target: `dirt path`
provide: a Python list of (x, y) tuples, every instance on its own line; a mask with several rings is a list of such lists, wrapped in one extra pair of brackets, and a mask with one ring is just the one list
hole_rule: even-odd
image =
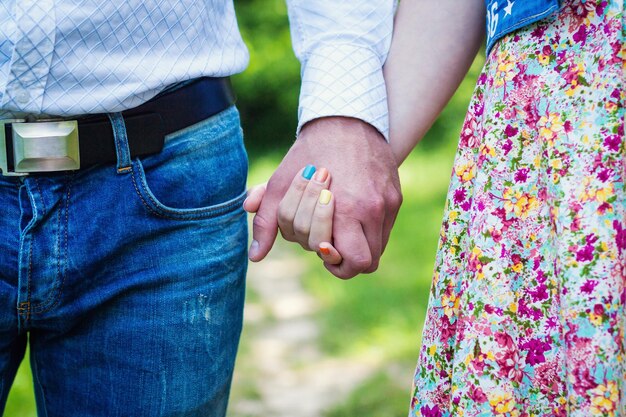
[(248, 284), (252, 294), (246, 304), (243, 339), (234, 378), (229, 417), (322, 417), (325, 410), (347, 398), (351, 391), (376, 371), (379, 365), (357, 360), (335, 359), (324, 356), (319, 347), (318, 340), (320, 330), (314, 316), (319, 307), (315, 299), (304, 290), (300, 281), (307, 265), (291, 254), (291, 249), (279, 246), (272, 253), (270, 258), (258, 264), (250, 264)]

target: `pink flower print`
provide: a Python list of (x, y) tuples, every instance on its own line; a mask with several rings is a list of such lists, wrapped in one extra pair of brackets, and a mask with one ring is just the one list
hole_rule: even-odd
[[(608, 2), (605, 0), (600, 2), (599, 2), (596, 7), (596, 14), (600, 16), (604, 14), (605, 12), (606, 6), (607, 8)], [(595, 5), (595, 2), (587, 2), (590, 3), (594, 3)]]
[(578, 31), (574, 33), (572, 38), (574, 42), (579, 43), (583, 45), (586, 43), (587, 35), (587, 27), (584, 25), (580, 25)]
[(580, 395), (586, 395), (588, 391), (592, 388), (596, 386), (596, 384), (593, 377), (590, 373), (588, 365), (582, 362), (578, 362), (573, 366), (571, 371), (574, 377), (574, 381), (573, 386), (576, 393)]
[(527, 181), (529, 169), (527, 168), (522, 168), (517, 170), (514, 177), (515, 181), (519, 183), (523, 183)]
[(598, 285), (598, 281), (595, 280), (587, 279), (585, 283), (581, 286), (581, 292), (582, 292), (586, 294), (591, 294), (594, 290), (597, 285)]
[(617, 246), (620, 253), (620, 255), (625, 248), (626, 250), (626, 231), (618, 220), (614, 220), (613, 223), (613, 227), (616, 232), (616, 238), (615, 236), (616, 244)]
[(500, 243), (502, 239), (502, 233), (501, 231), (497, 229), (492, 229), (494, 230), (490, 230), (491, 237), (494, 242), (496, 243)]
[(539, 40), (540, 40), (544, 37), (546, 30), (547, 27), (544, 25), (539, 25), (531, 32), (531, 36)]
[(499, 353), (495, 356), (497, 364), (500, 368), (498, 372), (500, 376), (504, 377), (516, 382), (521, 382), (523, 376), (523, 372), (520, 365), (520, 361), (519, 354), (517, 349), (508, 349), (503, 352)]
[(547, 278), (545, 274), (542, 270), (539, 270), (537, 273), (536, 278), (538, 282), (542, 284), (546, 282)]
[(465, 189), (464, 188), (460, 188), (456, 190), (455, 190), (453, 199), (456, 204), (459, 204), (465, 200), (467, 194)]
[(554, 317), (550, 317), (547, 321), (546, 323), (546, 327), (549, 329), (556, 329), (558, 325), (558, 321)]
[(478, 137), (479, 134), (478, 129), (478, 125), (475, 117), (473, 115), (467, 119), (464, 125), (460, 135), (460, 146), (473, 148), (478, 146), (479, 142)]
[(438, 320), (441, 320), (442, 325), (440, 329), (441, 333), (440, 334), (440, 340), (442, 344), (447, 345), (449, 340), (456, 332), (456, 325), (451, 323), (449, 317), (445, 314)]
[(609, 202), (604, 202), (598, 207), (597, 212), (602, 215), (606, 213), (607, 210), (611, 209), (611, 204), (607, 203)]
[(420, 408), (420, 412), (422, 417), (442, 417), (442, 412), (440, 408), (436, 405), (434, 405), (431, 407), (425, 405)]
[(614, 152), (619, 152), (619, 151), (621, 147), (621, 137), (617, 135), (611, 135), (606, 137), (604, 141), (604, 145), (610, 150)]
[(543, 317), (543, 313), (538, 309), (534, 307), (529, 307), (525, 299), (521, 299), (518, 303), (518, 315), (522, 317), (527, 317), (531, 319), (536, 321)]
[(571, 133), (573, 131), (573, 127), (571, 122), (570, 120), (566, 120), (564, 124), (564, 129), (566, 133)]
[(524, 105), (523, 109), (525, 114), (525, 118), (524, 122), (530, 127), (528, 128), (535, 129), (537, 124), (540, 119), (540, 117), (537, 111), (535, 103), (529, 102)]
[(511, 348), (514, 346), (514, 342), (511, 336), (503, 332), (498, 332), (494, 334), (495, 341), (497, 342), (500, 347), (507, 348)]
[(586, 262), (594, 260), (594, 248), (593, 244), (598, 240), (598, 237), (593, 235), (594, 234), (590, 234), (586, 236), (586, 245), (584, 246), (576, 252), (576, 260), (580, 262)]
[(561, 390), (559, 387), (559, 378), (556, 361), (549, 361), (539, 365), (535, 369), (534, 385), (539, 387), (542, 393), (546, 394), (552, 402), (559, 394)]
[(472, 384), (473, 385), (470, 385), (469, 393), (468, 393), (470, 398), (473, 402), (480, 403), (478, 404), (487, 402), (488, 398), (487, 397), (482, 389), (482, 388), (476, 386)]
[(617, 89), (614, 89), (610, 96), (613, 99), (617, 101), (621, 100), (620, 99), (620, 90), (616, 88)]
[(573, 7), (573, 11), (578, 17), (585, 18), (595, 9), (595, 3), (597, 2), (585, 1), (587, 2), (579, 1), (581, 2), (577, 2), (575, 6)]
[(526, 362), (531, 365), (535, 365), (537, 364), (544, 363), (546, 359), (544, 353), (550, 351), (551, 349), (550, 345), (547, 343), (538, 339), (532, 339), (527, 342), (521, 345), (521, 348), (528, 351), (526, 358)]
[(594, 307), (594, 313), (597, 315), (603, 315), (605, 310), (604, 311), (604, 306), (601, 304), (596, 304)]
[(499, 316), (502, 316), (502, 309), (494, 306), (490, 304), (485, 304), (484, 308), (485, 310), (488, 314), (495, 314)]
[(530, 291), (529, 292), (534, 302), (536, 302), (546, 300), (550, 297), (549, 296), (546, 286), (542, 284), (538, 286), (534, 289)]
[(471, 360), (469, 365), (473, 371), (474, 372), (479, 376), (483, 376), (486, 365), (484, 361), (485, 356), (481, 353), (478, 357)]
[(504, 155), (508, 155), (508, 153), (512, 150), (513, 142), (509, 139), (503, 142), (502, 147), (502, 148), (504, 152)]
[(519, 131), (519, 129), (514, 127), (509, 124), (508, 124), (504, 131), (505, 135), (509, 138), (513, 137), (517, 135)]
[(605, 182), (610, 178), (611, 170), (610, 170), (607, 168), (603, 169), (602, 169), (598, 172), (597, 177), (600, 181)]

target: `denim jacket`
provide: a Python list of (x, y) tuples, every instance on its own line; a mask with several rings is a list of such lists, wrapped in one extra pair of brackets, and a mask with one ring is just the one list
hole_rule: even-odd
[(487, 54), (489, 52), (496, 41), (507, 34), (515, 30), (537, 21), (545, 17), (559, 9), (559, 0), (486, 0), (487, 12)]

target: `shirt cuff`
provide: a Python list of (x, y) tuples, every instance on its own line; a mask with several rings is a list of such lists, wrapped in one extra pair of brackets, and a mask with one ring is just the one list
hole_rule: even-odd
[(372, 125), (388, 140), (389, 124), (386, 88), (383, 76), (381, 59), (373, 50), (348, 44), (342, 45), (329, 45), (316, 48), (307, 58), (303, 66), (301, 95), (300, 96), (298, 134), (305, 123), (318, 118), (332, 116), (341, 116), (358, 118)]

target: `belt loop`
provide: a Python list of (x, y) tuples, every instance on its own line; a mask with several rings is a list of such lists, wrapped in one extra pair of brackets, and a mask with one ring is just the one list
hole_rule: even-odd
[(132, 164), (131, 160), (126, 128), (122, 113), (117, 112), (108, 114), (113, 129), (113, 133), (117, 158), (117, 173), (120, 174), (127, 173), (132, 171)]

